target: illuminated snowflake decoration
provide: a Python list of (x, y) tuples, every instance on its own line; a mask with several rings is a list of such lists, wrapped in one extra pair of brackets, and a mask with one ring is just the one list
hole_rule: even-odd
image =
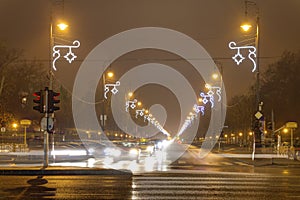
[(193, 108), (193, 109), (197, 114), (201, 112), (202, 116), (204, 116), (205, 107), (204, 106), (200, 106), (196, 104), (195, 104)]
[(135, 115), (136, 119), (138, 116), (142, 116), (140, 117), (144, 116), (145, 109), (140, 109), (142, 110), (136, 110), (136, 117)]
[(53, 53), (52, 55), (54, 59), (53, 58), (52, 64), (52, 68), (56, 71), (57, 69), (55, 65), (57, 60), (61, 57), (60, 50), (61, 49), (66, 48), (68, 49), (68, 53), (63, 57), (70, 63), (72, 63), (77, 57), (72, 51), (73, 48), (78, 48), (80, 46), (80, 42), (77, 40), (76, 39), (73, 43), (73, 47), (72, 45), (57, 45), (53, 46)]
[(235, 41), (234, 43), (233, 41), (229, 43), (229, 48), (234, 50), (236, 49), (237, 51), (235, 55), (232, 58), (237, 64), (238, 65), (242, 63), (245, 58), (241, 53), (241, 49), (248, 49), (248, 58), (252, 61), (253, 65), (252, 73), (253, 72), (256, 70), (256, 60), (255, 62), (256, 54), (256, 48), (253, 46), (243, 46), (237, 47)]
[(218, 97), (218, 102), (222, 101), (221, 100), (221, 87), (215, 86), (211, 86), (207, 84), (204, 86), (210, 90), (206, 93), (210, 96), (213, 96), (215, 93)]
[(126, 112), (130, 111), (129, 110), (129, 106), (131, 109), (135, 109), (137, 101), (137, 99), (132, 100), (134, 101), (128, 100), (127, 102), (126, 100), (125, 107)]
[(202, 101), (205, 105), (206, 104), (209, 102), (211, 103), (211, 108), (215, 107), (214, 106), (214, 98), (213, 94), (209, 92), (210, 93), (206, 94), (202, 92), (201, 91), (200, 96), (202, 97)]
[[(110, 90), (112, 93), (113, 95), (114, 93), (114, 95), (118, 93), (118, 91), (117, 87), (120, 86), (120, 81), (118, 81), (114, 84), (105, 84), (104, 87), (104, 98), (107, 99), (107, 94)], [(112, 89), (109, 88), (113, 87), (112, 88)]]

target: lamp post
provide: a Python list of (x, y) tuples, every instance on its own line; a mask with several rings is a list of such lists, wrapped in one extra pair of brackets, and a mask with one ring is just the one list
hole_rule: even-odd
[[(260, 80), (259, 75), (260, 77), (259, 62), (259, 44), (260, 36), (259, 31), (260, 27), (259, 20), (259, 10), (256, 3), (251, 1), (245, 1), (245, 16), (247, 21), (248, 16), (248, 8), (250, 5), (255, 6), (256, 12), (256, 27), (255, 38), (256, 56), (255, 61), (256, 59), (256, 106), (259, 110), (260, 98)], [(244, 23), (240, 26), (244, 32), (246, 32), (251, 31), (252, 27), (252, 26), (248, 21)]]
[[(52, 10), (50, 16), (49, 36), (49, 86), (49, 90), (52, 90), (53, 88), (53, 76), (52, 61), (53, 63), (52, 49), (54, 45), (54, 36), (53, 25), (53, 21)], [(44, 130), (44, 156), (43, 167), (46, 168), (48, 167), (49, 161), (49, 135), (47, 131), (48, 130)], [(64, 31), (68, 28), (68, 25), (64, 23), (58, 23), (57, 26), (59, 30)], [(48, 127), (50, 118), (50, 114), (47, 112), (45, 113), (45, 117), (47, 120), (46, 127)], [(46, 109), (44, 110), (48, 110), (48, 98), (45, 98), (45, 103)], [(54, 150), (54, 134), (52, 134), (52, 150)], [(54, 114), (53, 112), (51, 118), (54, 118)], [(46, 95), (47, 97), (48, 93), (46, 90)]]
[(221, 134), (223, 132), (224, 124), (222, 123), (223, 121), (223, 115), (224, 117), (223, 108), (223, 88), (224, 90), (223, 85), (223, 68), (222, 64), (218, 62), (219, 63), (215, 63), (220, 67), (220, 73), (214, 73), (212, 76), (212, 77), (214, 80), (218, 80), (218, 79), (220, 80), (220, 84), (219, 87), (220, 85), (221, 95), (221, 100), (220, 111), (221, 109), (220, 116), (220, 130)]
[[(257, 4), (254, 2), (246, 0), (245, 3), (245, 16), (247, 21), (248, 19), (248, 10), (249, 6), (254, 6), (256, 11), (256, 19), (255, 26), (256, 24), (255, 37), (255, 41), (256, 55), (255, 59), (256, 65), (256, 97), (255, 110), (257, 109), (256, 115), (258, 112), (259, 114), (261, 110), (262, 112), (262, 104), (260, 101), (260, 78), (259, 59), (259, 44), (260, 36), (259, 29), (260, 31), (259, 16), (259, 10)], [(256, 137), (261, 137), (262, 133), (263, 134), (260, 129), (260, 124), (259, 122), (260, 118), (257, 118), (258, 122), (257, 133), (254, 133), (253, 136), (253, 147), (252, 160), (254, 160), (255, 150), (255, 143)], [(249, 22), (245, 22), (247, 23), (244, 23), (240, 26), (244, 32), (248, 32), (251, 31), (252, 27), (252, 26)]]
[(103, 90), (103, 94), (102, 98), (103, 96), (102, 105), (102, 112), (100, 116), (100, 120), (103, 132), (105, 129), (105, 122), (107, 119), (107, 117), (105, 113), (106, 113), (105, 110), (105, 96), (104, 98), (105, 91), (106, 77), (106, 75), (108, 79), (109, 79), (113, 78), (114, 74), (112, 71), (110, 71), (106, 73), (105, 72), (102, 74), (103, 88), (102, 86)]

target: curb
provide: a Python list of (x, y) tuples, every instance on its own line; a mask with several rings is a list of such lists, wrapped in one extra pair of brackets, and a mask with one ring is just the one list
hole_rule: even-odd
[(0, 176), (3, 175), (19, 175), (30, 176), (35, 175), (39, 176), (50, 175), (120, 175), (131, 176), (133, 175), (131, 171), (127, 170), (123, 170), (105, 169), (96, 169), (98, 168), (90, 169), (81, 168), (77, 169), (53, 169), (49, 168), (43, 169), (45, 168), (37, 169), (25, 169), (22, 168), (18, 169), (4, 169), (0, 170)]

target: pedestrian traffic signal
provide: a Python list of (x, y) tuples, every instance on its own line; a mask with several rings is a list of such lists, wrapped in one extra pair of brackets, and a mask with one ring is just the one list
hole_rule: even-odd
[(35, 98), (34, 97), (33, 102), (37, 104), (38, 105), (33, 106), (33, 109), (39, 111), (40, 113), (44, 113), (45, 109), (44, 111), (44, 101), (43, 90), (39, 90), (41, 91), (36, 92), (33, 94)]
[(60, 110), (60, 107), (59, 107), (54, 104), (57, 104), (61, 101), (57, 99), (57, 96), (61, 95), (60, 94), (60, 93), (55, 92), (52, 90), (48, 90), (48, 113), (52, 113), (58, 110)]

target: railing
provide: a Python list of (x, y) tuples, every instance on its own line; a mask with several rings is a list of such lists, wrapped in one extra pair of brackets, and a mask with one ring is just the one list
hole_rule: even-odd
[(9, 143), (0, 143), (0, 152), (6, 152), (4, 153), (15, 152), (28, 152), (29, 150), (28, 146), (25, 144)]

